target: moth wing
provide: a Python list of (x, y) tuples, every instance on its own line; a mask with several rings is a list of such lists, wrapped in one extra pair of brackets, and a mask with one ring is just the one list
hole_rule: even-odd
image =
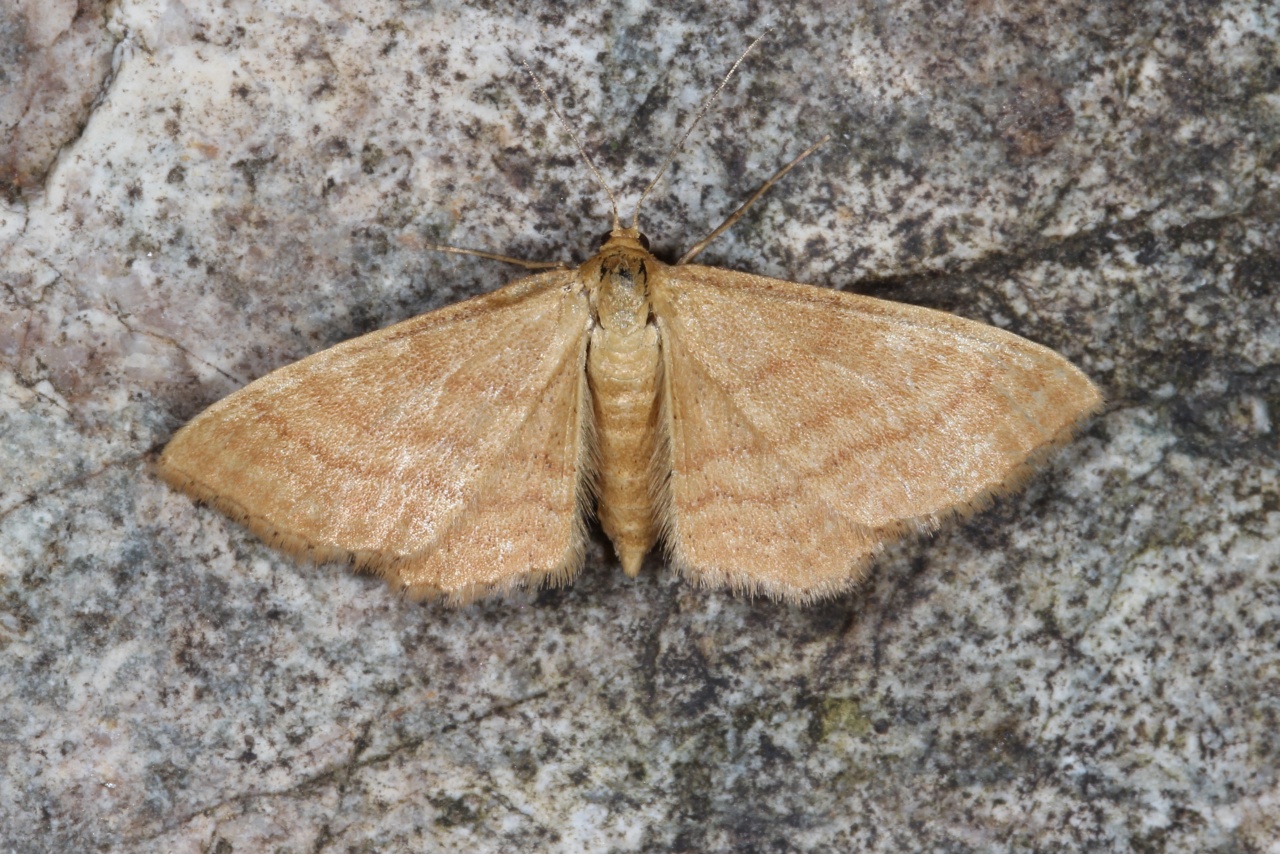
[(529, 276), (497, 291), (431, 312), (335, 346), (271, 373), (207, 409), (176, 434), (160, 458), (160, 472), (171, 484), (242, 521), (271, 544), (319, 559), (348, 559), (379, 574), (411, 596), (443, 596), (457, 602), (522, 584), (566, 581), (579, 569), (582, 557), (590, 425), (584, 367), (590, 319), (587, 298), (571, 270)]
[(1047, 450), (1067, 439), (1078, 421), (1101, 405), (1100, 394), (1080, 371), (1053, 351), (1012, 334), (943, 312), (757, 276), (692, 265), (666, 268), (650, 285), (663, 351), (665, 423), (670, 447), (670, 473), (662, 500), (665, 544), (675, 566), (699, 581), (801, 601), (837, 594), (855, 582), (866, 563), (885, 543), (911, 531), (931, 529), (948, 516), (969, 512), (1021, 479)]

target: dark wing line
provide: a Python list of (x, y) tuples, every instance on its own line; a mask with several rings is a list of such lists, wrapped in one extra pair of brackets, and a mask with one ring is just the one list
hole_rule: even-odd
[[(465, 497), (450, 516), (449, 521), (438, 528), (439, 533), (429, 544), (418, 550), (404, 554), (403, 557), (426, 554), (438, 547), (438, 543), (475, 504), (476, 496), (506, 473), (501, 469), (493, 469), (484, 477), (472, 481)], [(563, 375), (564, 366), (575, 354), (579, 355), (581, 363), (576, 375), (580, 377), (585, 371), (586, 347), (580, 346), (576, 348), (566, 348), (564, 355), (554, 370), (547, 373), (547, 381), (537, 388), (538, 399)], [(502, 447), (503, 453), (512, 446), (527, 425), (537, 407), (530, 407), (520, 421), (510, 433)], [(589, 325), (584, 325), (582, 334), (578, 340), (587, 336)], [(589, 407), (586, 411), (586, 419), (590, 417)], [(582, 460), (574, 460), (579, 466)], [(581, 411), (583, 402), (578, 404)], [(532, 387), (526, 386), (526, 391)]]
[[(695, 365), (707, 383), (718, 390), (722, 398), (740, 417), (742, 422), (761, 445), (768, 449), (770, 457), (778, 468), (790, 475), (794, 482), (802, 483), (805, 475), (796, 469), (789, 459), (778, 452), (776, 446), (724, 388), (707, 369), (705, 362), (693, 356), (686, 349), (682, 355)], [(849, 518), (824, 500), (820, 503), (829, 516), (840, 519), (854, 529), (871, 530), (861, 523)], [(680, 524), (677, 518), (676, 527)]]

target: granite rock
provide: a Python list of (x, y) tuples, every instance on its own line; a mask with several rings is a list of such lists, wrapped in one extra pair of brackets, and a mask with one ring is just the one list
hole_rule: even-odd
[[(141, 1), (31, 6), (0, 16), (4, 127), (12, 140), (0, 180), (0, 580), (0, 848), (17, 851), (510, 850), (603, 851), (1280, 851), (1280, 285), (1279, 13), (1265, 2), (858, 3), (560, 4)], [(1027, 488), (964, 524), (893, 548), (856, 593), (809, 609), (701, 591), (671, 576), (656, 554), (635, 582), (621, 576), (603, 535), (593, 532), (585, 571), (571, 587), (459, 609), (400, 602), (377, 580), (280, 556), (231, 521), (165, 488), (150, 467), (171, 432), (205, 406), (264, 373), (328, 345), (508, 282), (520, 273), (498, 263), (422, 251), (440, 241), (531, 258), (584, 260), (609, 224), (608, 202), (522, 69), (527, 60), (622, 200), (624, 215), (703, 99), (752, 37), (773, 28), (687, 143), (641, 216), (659, 254), (671, 258), (714, 226), (781, 163), (826, 132), (834, 139), (705, 252), (699, 261), (939, 308), (1009, 329), (1059, 350), (1097, 380), (1108, 406)]]

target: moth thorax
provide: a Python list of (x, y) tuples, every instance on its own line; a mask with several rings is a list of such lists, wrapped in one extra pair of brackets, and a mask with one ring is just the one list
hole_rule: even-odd
[(593, 303), (600, 325), (612, 331), (625, 333), (642, 328), (648, 323), (649, 313), (648, 279), (649, 271), (647, 261), (641, 254), (629, 252), (618, 252), (599, 256), (599, 278), (592, 289)]

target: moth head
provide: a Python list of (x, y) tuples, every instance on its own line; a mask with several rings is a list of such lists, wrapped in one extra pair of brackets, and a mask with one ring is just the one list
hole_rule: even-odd
[(597, 240), (599, 251), (603, 252), (610, 242), (616, 238), (628, 242), (635, 241), (643, 251), (648, 252), (650, 248), (650, 241), (648, 237), (637, 229), (618, 227), (604, 233)]

